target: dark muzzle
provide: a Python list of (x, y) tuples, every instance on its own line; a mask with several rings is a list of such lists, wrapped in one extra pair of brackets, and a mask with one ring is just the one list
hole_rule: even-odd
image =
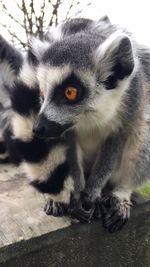
[(34, 135), (40, 138), (57, 138), (61, 136), (65, 130), (66, 130), (72, 125), (70, 124), (66, 124), (62, 125), (54, 121), (51, 121), (46, 118), (42, 113), (37, 120), (33, 128), (33, 131)]

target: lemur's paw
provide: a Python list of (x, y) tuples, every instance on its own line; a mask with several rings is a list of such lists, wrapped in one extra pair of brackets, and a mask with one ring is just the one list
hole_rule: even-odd
[(125, 223), (126, 223), (130, 216), (130, 208), (131, 204), (129, 199), (125, 198), (120, 199), (118, 196), (112, 194), (103, 198), (102, 198), (100, 206), (102, 215), (103, 225), (109, 232), (114, 232), (121, 229)]
[(64, 203), (60, 202), (56, 202), (50, 199), (49, 199), (46, 204), (44, 208), (44, 212), (45, 211), (47, 215), (52, 215), (56, 217), (59, 217), (67, 215), (68, 211), (68, 205)]
[(94, 209), (94, 203), (89, 199), (87, 195), (83, 194), (82, 193), (80, 199), (77, 200), (73, 199), (71, 201), (70, 207), (68, 211), (69, 215), (72, 217), (77, 219), (81, 222), (90, 222), (93, 217)]
[(101, 208), (100, 204), (101, 206), (101, 199), (99, 198), (97, 198), (95, 202), (95, 207), (93, 215), (93, 219), (101, 219), (102, 215)]

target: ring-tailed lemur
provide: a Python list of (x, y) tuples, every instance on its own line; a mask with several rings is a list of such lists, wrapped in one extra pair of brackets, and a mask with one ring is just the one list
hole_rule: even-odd
[[(97, 22), (85, 19), (72, 19), (56, 28), (56, 31), (50, 32), (47, 38), (49, 44), (37, 40), (32, 42), (32, 53), (40, 62), (37, 68), (37, 77), (44, 96), (44, 100), (34, 129), (34, 133), (41, 138), (55, 138), (61, 136), (67, 129), (67, 134), (73, 130), (76, 136), (75, 142), (80, 149), (80, 158), (86, 181), (86, 186), (81, 195), (81, 198), (72, 212), (76, 217), (82, 220), (86, 220), (90, 215), (89, 208), (98, 201), (100, 206), (103, 217), (103, 223), (106, 228), (111, 231), (119, 229), (130, 216), (130, 209), (131, 203), (130, 199), (132, 190), (138, 185), (149, 178), (150, 158), (150, 141), (149, 137), (150, 131), (150, 106), (149, 102), (150, 86), (150, 73), (149, 69), (150, 65), (150, 50), (144, 48), (136, 43), (128, 33), (123, 30), (118, 28), (105, 19)], [(106, 186), (109, 189), (103, 198), (102, 192)], [(92, 214), (94, 209), (90, 209)]]
[(23, 54), (16, 49), (1, 36), (0, 37), (0, 159), (3, 163), (8, 161), (9, 157), (8, 151), (6, 151), (6, 149), (3, 138), (3, 132), (5, 128), (6, 126), (7, 128), (7, 118), (8, 118), (11, 111), (11, 106), (9, 94), (8, 89), (12, 84), (15, 80), (19, 72), (20, 67), (22, 66), (23, 58)]
[(36, 68), (33, 64), (34, 58), (33, 59), (29, 52), (24, 58), (20, 69), (12, 83), (10, 83), (7, 87), (10, 103), (8, 110), (3, 112), (4, 113), (1, 119), (2, 123), (2, 131), (3, 143), (12, 163), (17, 164), (21, 164), (25, 172), (30, 180), (32, 185), (41, 192), (50, 194), (50, 198), (45, 207), (46, 213), (56, 216), (59, 216), (67, 214), (71, 204), (73, 205), (75, 197), (79, 197), (80, 192), (84, 189), (84, 176), (82, 173), (82, 168), (76, 163), (80, 162), (76, 153), (76, 143), (72, 142), (73, 138), (73, 133), (69, 135), (69, 146), (64, 138), (56, 138), (53, 140), (47, 140), (37, 137), (33, 132), (33, 127), (41, 105), (42, 97), (40, 99), (40, 91), (36, 76)]

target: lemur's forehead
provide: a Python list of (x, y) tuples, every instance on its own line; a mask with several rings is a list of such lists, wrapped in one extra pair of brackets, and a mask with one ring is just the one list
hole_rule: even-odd
[(40, 86), (40, 88), (46, 91), (50, 91), (51, 90), (56, 86), (62, 83), (70, 74), (72, 70), (71, 69), (69, 65), (61, 66), (57, 67), (48, 65), (49, 64), (40, 64), (39, 68), (38, 66), (37, 76)]
[(52, 43), (48, 49), (45, 52), (42, 58), (43, 65), (44, 64), (49, 64), (52, 66), (58, 67), (64, 65), (68, 64), (76, 68), (85, 67), (90, 67), (92, 64), (92, 54), (94, 49), (98, 44), (99, 43), (94, 40), (93, 40), (92, 36), (84, 34), (77, 34), (74, 36), (70, 36), (58, 41)]

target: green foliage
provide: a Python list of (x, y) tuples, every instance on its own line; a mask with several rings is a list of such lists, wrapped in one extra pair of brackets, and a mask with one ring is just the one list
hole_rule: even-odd
[(146, 183), (140, 187), (139, 187), (137, 191), (139, 192), (146, 197), (150, 197), (150, 182), (148, 182)]

